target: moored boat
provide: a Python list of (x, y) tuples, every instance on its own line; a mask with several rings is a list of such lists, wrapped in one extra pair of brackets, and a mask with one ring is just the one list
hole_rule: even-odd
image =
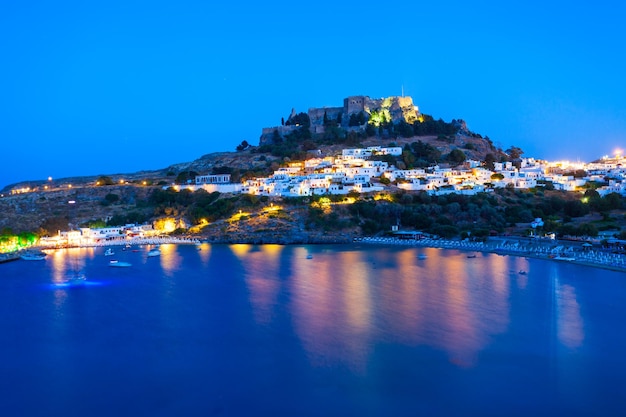
[(147, 254), (148, 257), (152, 257), (159, 256), (161, 253), (159, 249), (158, 248), (154, 248), (154, 249), (149, 250)]
[(41, 252), (26, 252), (22, 254), (21, 253), (20, 258), (23, 260), (33, 261), (34, 260), (43, 260), (45, 259), (47, 255), (45, 253)]
[(114, 255), (113, 249), (109, 248), (105, 251), (104, 255), (106, 256), (110, 256)]
[(132, 266), (132, 264), (127, 262), (124, 262), (116, 260), (112, 260), (109, 262), (109, 266), (114, 267), (128, 267)]

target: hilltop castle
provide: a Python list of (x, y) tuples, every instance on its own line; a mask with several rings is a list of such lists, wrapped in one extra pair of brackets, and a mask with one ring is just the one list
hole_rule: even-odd
[[(407, 96), (372, 99), (367, 96), (351, 96), (344, 99), (343, 107), (332, 107), (310, 108), (307, 113), (310, 123), (309, 131), (313, 134), (323, 134), (326, 126), (325, 120), (335, 120), (339, 126), (347, 131), (363, 131), (368, 123), (377, 126), (385, 122), (397, 123), (403, 121), (412, 124), (421, 118), (418, 107), (414, 105), (411, 97)], [(280, 126), (263, 128), (260, 140), (260, 145), (270, 143), (275, 136), (276, 132), (282, 137), (296, 130), (301, 128), (300, 124), (294, 121), (297, 115), (295, 109), (292, 109), (291, 116)], [(355, 125), (354, 121), (358, 119), (359, 123)]]

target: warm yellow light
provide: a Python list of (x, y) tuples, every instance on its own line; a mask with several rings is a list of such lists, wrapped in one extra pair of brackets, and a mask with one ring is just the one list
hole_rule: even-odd
[(163, 218), (155, 221), (154, 226), (155, 230), (162, 232), (168, 233), (172, 232), (176, 229), (177, 223), (175, 219), (173, 218)]
[(143, 181), (142, 184), (145, 185), (148, 183), (145, 181)]
[(47, 184), (45, 187), (44, 185), (44, 189), (48, 189), (48, 188)]
[(70, 184), (69, 183), (68, 188), (72, 188), (72, 185)]
[(121, 183), (119, 184), (123, 184), (124, 182), (125, 181), (121, 179), (119, 182)]
[(267, 213), (272, 212), (274, 212), (282, 210), (283, 207), (278, 205), (273, 205), (275, 204), (271, 203), (270, 207), (266, 207), (262, 210)]
[(383, 194), (378, 194), (374, 196), (374, 198), (376, 201), (383, 200), (393, 202), (393, 198), (392, 196), (388, 194), (382, 193)]
[(96, 185), (99, 186), (100, 184), (99, 180), (98, 182), (97, 180)]

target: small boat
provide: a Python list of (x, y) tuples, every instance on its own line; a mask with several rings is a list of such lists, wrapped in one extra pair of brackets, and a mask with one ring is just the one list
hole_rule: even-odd
[(148, 257), (155, 257), (160, 255), (161, 253), (159, 249), (158, 248), (154, 248), (150, 250), (149, 250), (147, 254)]
[(65, 283), (69, 286), (79, 286), (85, 284), (86, 280), (86, 276), (82, 273), (78, 273), (68, 278)]
[(124, 262), (116, 260), (112, 260), (109, 262), (109, 266), (114, 267), (129, 267), (133, 265), (127, 262)]
[(418, 257), (418, 259), (422, 260), (427, 259), (427, 255), (423, 254), (419, 254)]
[(313, 256), (310, 254), (308, 254), (306, 258), (307, 259), (313, 259)]
[(476, 258), (476, 254), (469, 254), (468, 253), (467, 258)]
[(26, 252), (19, 256), (23, 260), (32, 261), (39, 260), (43, 260), (45, 259), (47, 255), (45, 253), (41, 252)]
[(527, 273), (526, 271), (522, 270), (521, 269), (518, 273), (521, 275), (526, 275)]
[(104, 255), (106, 256), (110, 256), (114, 255), (113, 249), (109, 248), (105, 251)]

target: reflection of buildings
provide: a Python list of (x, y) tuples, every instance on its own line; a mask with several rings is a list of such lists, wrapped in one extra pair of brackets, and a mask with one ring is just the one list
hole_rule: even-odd
[(574, 288), (569, 285), (557, 283), (556, 291), (557, 311), (557, 335), (560, 342), (564, 345), (570, 348), (575, 348), (581, 345), (584, 339), (584, 332), (582, 319)]
[(275, 313), (274, 308), (277, 303), (277, 298), (281, 283), (280, 281), (281, 255), (285, 246), (279, 245), (262, 245), (258, 251), (250, 251), (252, 245), (235, 245), (237, 248), (232, 249), (242, 261), (242, 265), (245, 271), (245, 280), (250, 296), (250, 300), (253, 310), (253, 314), (256, 322), (260, 324), (269, 324)]
[[(464, 367), (475, 365), (479, 352), (490, 342), (492, 336), (506, 331), (509, 323), (509, 266), (504, 257), (494, 256), (482, 258), (482, 268), (473, 268), (462, 255), (453, 256), (440, 250), (429, 250), (427, 262), (419, 261), (415, 251), (406, 249), (394, 251), (337, 252), (328, 257), (316, 256), (313, 261), (295, 263), (290, 285), (293, 302), (292, 314), (296, 330), (312, 362), (323, 364), (329, 361), (348, 364), (358, 369), (364, 369), (370, 354), (370, 339), (380, 339), (411, 346), (425, 345), (447, 352), (451, 362)], [(485, 264), (489, 272), (485, 273)]]
[(369, 345), (368, 340), (373, 329), (370, 282), (372, 278), (363, 257), (365, 253), (358, 251), (353, 252), (337, 252), (328, 257), (317, 256), (312, 260), (303, 262), (296, 258), (290, 289), (293, 301), (292, 315), (295, 323), (295, 329), (309, 355), (309, 360), (321, 366), (327, 362), (340, 362), (362, 370), (366, 365)]

